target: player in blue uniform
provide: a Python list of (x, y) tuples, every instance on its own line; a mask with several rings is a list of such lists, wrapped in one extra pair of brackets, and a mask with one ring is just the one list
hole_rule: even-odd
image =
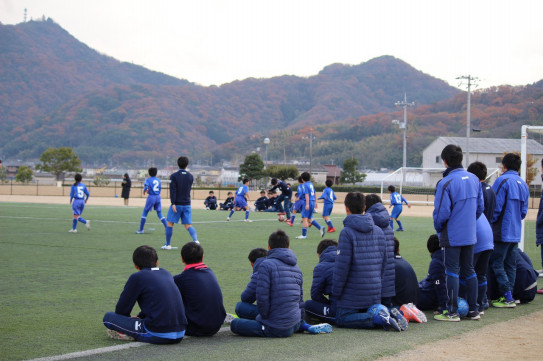
[(234, 205), (234, 209), (231, 210), (229, 215), (226, 220), (230, 221), (231, 217), (235, 211), (244, 210), (245, 212), (245, 222), (253, 222), (249, 218), (249, 207), (247, 202), (249, 201), (249, 197), (248, 193), (249, 191), (248, 186), (249, 182), (248, 178), (243, 180), (243, 185), (239, 187), (236, 192), (236, 196)]
[(166, 244), (160, 248), (168, 250), (172, 249), (171, 244), (171, 239), (173, 232), (173, 225), (181, 220), (182, 223), (194, 242), (198, 242), (196, 230), (192, 225), (192, 214), (190, 194), (193, 182), (193, 175), (186, 170), (190, 160), (186, 157), (182, 156), (177, 159), (179, 170), (170, 176), (170, 196), (171, 204), (167, 216), (167, 224), (165, 232)]
[(314, 226), (320, 233), (322, 238), (325, 232), (324, 228), (320, 226), (320, 224), (313, 219), (313, 213), (317, 206), (315, 196), (315, 190), (313, 185), (310, 179), (310, 174), (307, 172), (303, 172), (301, 176), (304, 183), (298, 187), (298, 194), (301, 199), (305, 199), (305, 204), (301, 212), (303, 221), (302, 228), (302, 234), (295, 239), (307, 239), (307, 229), (310, 224)]
[(78, 221), (86, 225), (87, 230), (90, 230), (90, 221), (84, 219), (81, 215), (83, 211), (90, 194), (86, 186), (81, 182), (82, 178), (81, 174), (77, 173), (74, 178), (76, 182), (71, 186), (70, 197), (70, 203), (72, 206), (73, 213), (72, 228), (68, 231), (71, 233), (77, 233), (77, 223)]
[(136, 234), (143, 234), (147, 215), (150, 211), (154, 209), (157, 213), (158, 218), (165, 227), (167, 226), (166, 220), (162, 213), (161, 208), (161, 180), (156, 177), (157, 173), (157, 168), (152, 167), (148, 169), (149, 178), (147, 178), (144, 184), (144, 189), (143, 193), (148, 195), (144, 209), (141, 218), (140, 223), (140, 227)]
[[(294, 223), (296, 213), (301, 213), (302, 209), (305, 205), (305, 199), (300, 199), (300, 195), (297, 191), (295, 194), (295, 202), (293, 206), (292, 214), (291, 218), (287, 221), (287, 224), (292, 227)], [(298, 185), (297, 190), (301, 190), (303, 183), (301, 176), (299, 176), (298, 179)]]
[(272, 188), (268, 191), (273, 193), (278, 187), (281, 191), (281, 195), (277, 198), (276, 203), (276, 207), (278, 212), (282, 214), (286, 214), (286, 219), (289, 220), (290, 218), (290, 206), (292, 194), (292, 190), (290, 186), (286, 183), (276, 178), (272, 178), (271, 181)]
[(390, 218), (390, 228), (394, 229), (393, 225), (393, 221), (396, 220), (399, 228), (395, 231), (404, 231), (401, 221), (398, 219), (400, 214), (402, 213), (403, 208), (402, 203), (405, 203), (409, 208), (411, 207), (403, 196), (396, 192), (394, 186), (391, 185), (387, 188), (390, 193), (391, 200), (390, 201), (391, 203), (389, 208), (394, 207), (391, 213)]
[(331, 233), (336, 232), (336, 230), (331, 222), (330, 217), (333, 207), (334, 203), (337, 198), (334, 192), (331, 187), (333, 184), (332, 180), (328, 179), (325, 183), (326, 187), (323, 191), (322, 195), (317, 199), (323, 199), (324, 202), (322, 216), (328, 227), (327, 233)]

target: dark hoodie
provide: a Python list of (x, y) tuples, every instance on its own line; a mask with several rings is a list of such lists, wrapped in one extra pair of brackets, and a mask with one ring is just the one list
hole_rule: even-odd
[(336, 301), (336, 297), (333, 296), (332, 289), (333, 275), (335, 259), (337, 254), (337, 246), (330, 246), (323, 250), (319, 259), (319, 263), (315, 267), (313, 273), (313, 280), (311, 288), (311, 299), (314, 301), (329, 305), (333, 315), (335, 313)]

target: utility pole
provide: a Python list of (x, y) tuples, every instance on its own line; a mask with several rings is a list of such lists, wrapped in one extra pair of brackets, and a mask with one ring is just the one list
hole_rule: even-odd
[(310, 165), (309, 172), (311, 176), (312, 174), (312, 148), (313, 132), (312, 134), (313, 129), (311, 127), (310, 130), (310, 138), (309, 136), (310, 144)]
[(462, 76), (455, 78), (461, 80), (460, 87), (462, 84), (462, 80), (467, 80), (467, 106), (466, 139), (467, 142), (466, 147), (466, 169), (470, 163), (470, 144), (471, 122), (470, 116), (471, 98), (471, 85), (477, 86), (478, 78), (468, 75), (466, 76)]
[(403, 117), (403, 121), (401, 122), (397, 120), (392, 120), (393, 124), (397, 124), (401, 130), (403, 128), (403, 153), (402, 176), (402, 183), (400, 187), (400, 195), (402, 192), (402, 188), (405, 183), (406, 173), (406, 145), (407, 147), (406, 141), (407, 119), (407, 107), (411, 107), (415, 105), (414, 101), (408, 104), (406, 94), (404, 91), (404, 100), (395, 102), (395, 106), (399, 106), (403, 107), (404, 116)]

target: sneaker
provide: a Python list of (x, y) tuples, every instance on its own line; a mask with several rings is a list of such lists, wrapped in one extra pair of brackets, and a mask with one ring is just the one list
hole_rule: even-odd
[(409, 321), (420, 323), (424, 323), (428, 321), (425, 314), (417, 308), (411, 303), (407, 304), (405, 304), (400, 307), (400, 311), (402, 312), (404, 317)]
[(474, 320), (480, 320), (480, 313), (477, 311), (469, 311), (466, 317), (467, 319)]
[(380, 319), (380, 323), (385, 331), (394, 330), (399, 332), (402, 330), (401, 329), (397, 322), (391, 315), (386, 312), (382, 310), (379, 310), (375, 317), (381, 318)]
[(230, 217), (227, 217), (226, 221), (230, 221)]
[(197, 240), (193, 241), (197, 244), (199, 244), (201, 243)]
[(137, 233), (135, 234), (144, 234), (144, 230), (139, 231), (141, 230), (139, 230), (135, 232)]
[(332, 331), (332, 327), (330, 324), (326, 323), (322, 323), (322, 324), (313, 325), (309, 327), (307, 331), (312, 334), (331, 333)]
[(123, 333), (121, 333), (117, 331), (109, 329), (107, 329), (107, 335), (111, 338), (117, 340), (130, 341), (134, 341), (134, 338)]
[(293, 225), (291, 221), (289, 220), (286, 221), (287, 225), (290, 225), (288, 226), (293, 227)]
[(88, 219), (86, 225), (85, 223), (87, 230), (89, 230), (90, 232), (91, 227), (90, 226), (90, 222)]
[(450, 313), (449, 311), (445, 310), (443, 312), (434, 316), (434, 319), (440, 321), (459, 322), (460, 320), (458, 313)]
[(399, 228), (395, 230), (398, 232), (402, 232), (405, 230), (403, 228)]
[(67, 232), (72, 233), (77, 233), (77, 229), (71, 229)]
[(408, 328), (408, 322), (407, 320), (397, 308), (392, 308), (390, 311), (390, 315), (395, 319), (398, 324), (399, 328), (400, 326), (401, 331), (406, 331)]
[(307, 236), (299, 235), (301, 236), (294, 237), (297, 239), (307, 239)]
[(166, 244), (162, 246), (161, 249), (166, 250), (170, 250), (172, 249), (171, 245), (166, 245)]
[(336, 232), (336, 230), (333, 226), (332, 228), (328, 228), (327, 233), (332, 233)]
[(231, 323), (234, 319), (238, 318), (238, 316), (228, 313), (226, 313), (226, 316), (223, 323), (226, 324), (231, 324)]
[(542, 288), (538, 290), (537, 291), (538, 294), (543, 294), (543, 288)]
[(513, 299), (513, 301), (508, 301), (503, 297), (498, 298), (500, 299), (494, 300), (493, 300), (490, 302), (493, 307), (500, 308), (514, 308), (517, 306), (516, 305)]
[(249, 223), (253, 222), (251, 219), (246, 219), (243, 221)]
[(323, 235), (324, 237), (325, 231), (324, 226), (323, 228), (322, 226), (320, 230), (319, 231), (322, 239)]

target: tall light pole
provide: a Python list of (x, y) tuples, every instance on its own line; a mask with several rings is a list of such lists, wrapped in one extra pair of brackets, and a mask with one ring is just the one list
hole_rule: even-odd
[(268, 167), (267, 166), (268, 158), (268, 145), (270, 142), (270, 140), (267, 136), (266, 138), (264, 138), (263, 142), (265, 146), (265, 161), (264, 168)]
[(479, 79), (470, 75), (462, 76), (455, 78), (461, 80), (467, 80), (467, 106), (466, 139), (466, 168), (470, 163), (470, 144), (471, 122), (470, 118), (471, 96), (471, 87), (473, 82), (475, 86), (477, 86), (476, 82), (480, 80)]
[(392, 121), (393, 124), (397, 124), (399, 127), (399, 129), (403, 129), (403, 153), (402, 174), (402, 183), (400, 187), (400, 193), (402, 193), (402, 188), (405, 183), (406, 173), (406, 145), (407, 147), (406, 141), (407, 119), (407, 107), (411, 107), (415, 105), (415, 102), (408, 103), (407, 100), (406, 93), (404, 93), (404, 100), (395, 102), (395, 106), (399, 106), (403, 107), (403, 111), (404, 115), (403, 117), (403, 121), (395, 120)]
[(313, 137), (312, 128), (310, 128), (310, 134), (309, 138), (310, 144), (310, 163), (309, 172), (311, 176), (312, 174), (312, 143)]

